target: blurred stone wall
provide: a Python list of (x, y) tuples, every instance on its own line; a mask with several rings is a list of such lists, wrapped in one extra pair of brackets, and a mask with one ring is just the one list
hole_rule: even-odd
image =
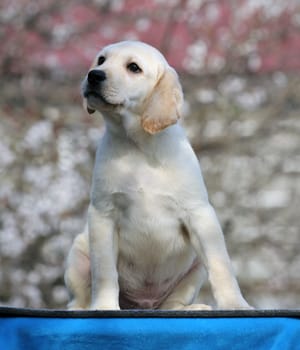
[[(212, 78), (186, 76), (182, 77), (186, 98), (184, 126), (200, 160), (211, 201), (216, 209), (223, 228), (228, 248), (244, 295), (252, 305), (261, 308), (276, 308), (299, 307), (300, 303), (299, 205), (300, 183), (300, 77), (278, 72), (267, 76), (228, 75)], [(31, 108), (13, 102), (20, 94), (15, 83), (7, 84), (1, 93), (0, 101), (12, 107), (0, 109), (0, 271), (0, 305), (59, 308), (66, 306), (67, 296), (63, 281), (64, 262), (73, 238), (84, 227), (96, 144), (103, 131), (102, 121), (98, 118), (87, 116), (81, 106), (80, 98), (67, 86), (48, 86), (50, 92), (46, 97), (31, 102)], [(203, 300), (209, 300), (209, 286), (203, 290)]]

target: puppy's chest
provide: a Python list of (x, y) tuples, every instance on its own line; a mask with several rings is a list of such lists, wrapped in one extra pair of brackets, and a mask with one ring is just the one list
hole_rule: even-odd
[(139, 228), (148, 226), (154, 228), (156, 225), (171, 226), (178, 222), (178, 205), (174, 197), (167, 194), (144, 191), (143, 187), (139, 187), (136, 191), (122, 191), (114, 192), (111, 196), (116, 219), (121, 226), (128, 225)]
[(111, 194), (111, 199), (114, 209), (120, 220), (133, 220), (136, 222), (141, 220), (145, 225), (147, 221), (160, 218), (164, 218), (165, 221), (172, 218), (177, 220), (178, 212), (178, 205), (175, 194), (170, 187), (165, 181), (164, 176), (151, 171), (147, 173), (143, 172), (139, 174), (133, 174), (129, 178), (125, 177), (119, 184)]
[(178, 224), (179, 210), (177, 190), (178, 184), (175, 173), (161, 166), (154, 166), (137, 157), (129, 157), (113, 163), (106, 168), (103, 168), (101, 173), (99, 173), (99, 180), (93, 190), (99, 192), (98, 196), (100, 203), (103, 197), (106, 199), (113, 210), (116, 220), (122, 229), (138, 230), (143, 228), (148, 231), (151, 229), (157, 231), (156, 227), (164, 227), (165, 230), (172, 229)]
[(122, 211), (137, 206), (142, 210), (148, 210), (149, 206), (153, 210), (152, 205), (155, 203), (157, 207), (168, 209), (174, 205), (176, 201), (176, 182), (176, 174), (169, 169), (160, 166), (156, 166), (149, 164), (143, 159), (131, 156), (127, 158), (107, 164), (99, 169), (98, 176), (98, 180), (93, 190), (94, 191), (104, 194), (106, 198), (109, 197), (117, 210)]

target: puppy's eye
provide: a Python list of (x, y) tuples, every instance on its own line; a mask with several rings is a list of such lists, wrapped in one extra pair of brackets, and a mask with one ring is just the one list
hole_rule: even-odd
[(98, 58), (97, 65), (102, 65), (105, 61), (105, 57), (103, 56), (101, 56)]
[(135, 63), (133, 62), (129, 64), (128, 63), (127, 68), (128, 70), (134, 73), (141, 73), (142, 71), (142, 69)]

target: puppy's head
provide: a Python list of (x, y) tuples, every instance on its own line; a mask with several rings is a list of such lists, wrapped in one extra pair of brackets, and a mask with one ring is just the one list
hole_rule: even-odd
[(140, 119), (140, 123), (143, 129), (147, 132), (153, 134), (177, 122), (180, 116), (183, 99), (182, 90), (176, 72), (168, 64), (160, 52), (154, 48), (146, 44), (139, 42), (130, 42), (127, 41), (107, 46), (98, 54), (82, 84), (82, 92), (84, 99), (84, 103), (89, 113), (92, 113), (97, 110), (103, 113), (113, 111), (121, 115), (125, 113), (133, 115)]

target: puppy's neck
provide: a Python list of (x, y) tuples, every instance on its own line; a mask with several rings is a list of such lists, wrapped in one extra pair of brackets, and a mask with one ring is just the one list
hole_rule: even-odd
[(141, 116), (127, 111), (122, 111), (122, 113), (109, 114), (103, 115), (106, 126), (106, 132), (111, 135), (120, 139), (124, 142), (132, 145), (147, 156), (159, 162), (163, 162), (163, 160), (168, 153), (173, 153), (176, 149), (180, 138), (184, 137), (183, 133), (180, 126), (176, 124), (169, 127), (153, 135), (146, 132), (143, 128), (141, 122)]
[(141, 125), (141, 117), (137, 114), (128, 111), (124, 108), (123, 110), (121, 109), (113, 111), (113, 113), (110, 111), (109, 113), (105, 112), (102, 112), (103, 118), (104, 118), (107, 131), (108, 132), (120, 138), (127, 138), (133, 141), (137, 141), (142, 138), (146, 138), (149, 136), (143, 129)]

